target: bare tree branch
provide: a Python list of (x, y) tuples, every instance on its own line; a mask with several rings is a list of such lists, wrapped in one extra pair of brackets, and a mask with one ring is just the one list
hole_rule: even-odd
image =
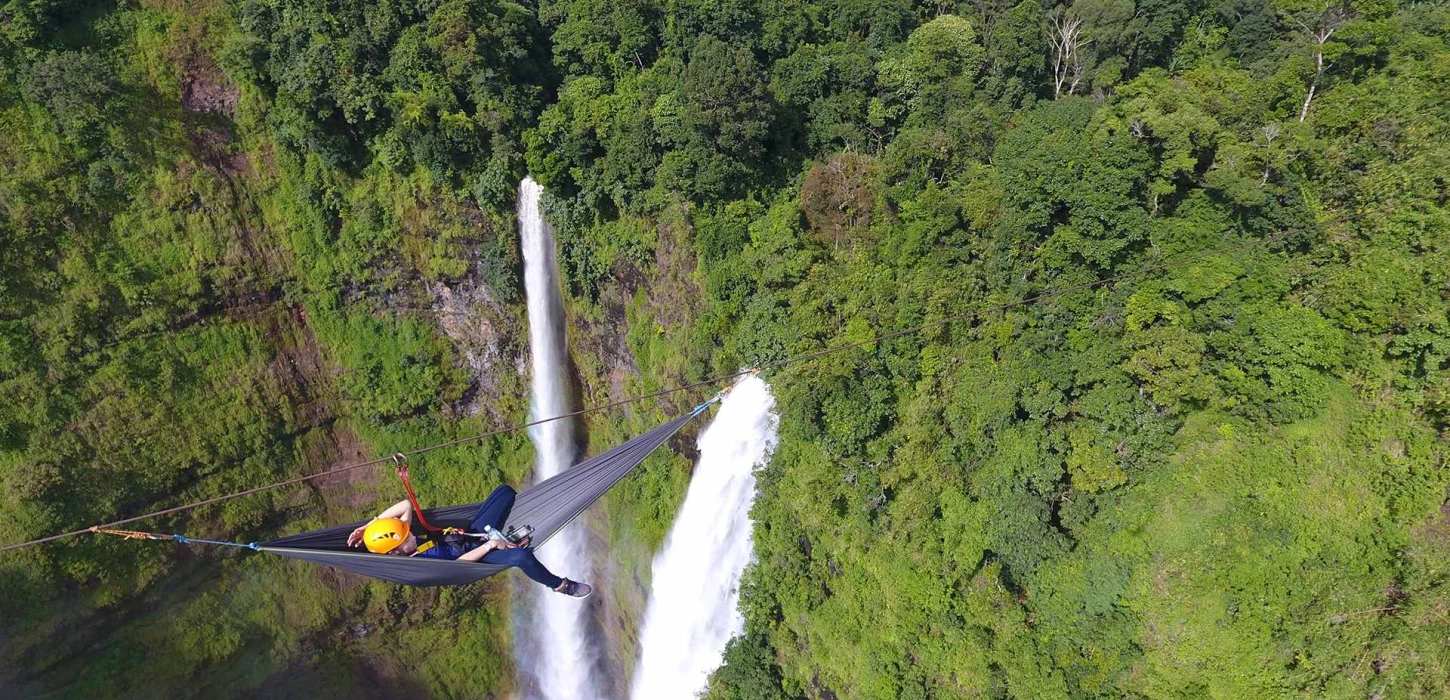
[(1082, 19), (1063, 13), (1051, 17), (1051, 32), (1049, 40), (1053, 54), (1054, 78), (1054, 99), (1060, 97), (1065, 84), (1069, 95), (1074, 93), (1081, 81), (1084, 70), (1083, 43), (1081, 32)]

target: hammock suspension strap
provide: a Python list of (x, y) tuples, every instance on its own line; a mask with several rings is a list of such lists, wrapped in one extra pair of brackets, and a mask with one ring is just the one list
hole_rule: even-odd
[(759, 367), (751, 369), (742, 376), (739, 380), (723, 389), (706, 401), (698, 405), (692, 410), (690, 415), (693, 416), (700, 414), (710, 406), (721, 401), (729, 395), (731, 391), (744, 382), (746, 377), (757, 377), (761, 371)]
[(98, 534), (108, 534), (120, 536), (129, 539), (141, 539), (159, 541), (173, 541), (183, 544), (204, 544), (245, 548), (258, 551), (258, 542), (243, 543), (194, 538), (179, 534), (170, 534), (91, 527), (88, 531)]

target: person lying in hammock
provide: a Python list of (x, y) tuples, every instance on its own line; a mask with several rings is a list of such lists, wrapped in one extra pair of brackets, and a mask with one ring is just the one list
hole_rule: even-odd
[(355, 529), (348, 537), (348, 546), (364, 546), (373, 553), (487, 563), (509, 567), (517, 567), (533, 580), (557, 592), (579, 598), (587, 597), (593, 589), (588, 584), (559, 577), (548, 570), (535, 556), (526, 539), (522, 545), (482, 535), (486, 527), (497, 531), (502, 529), (514, 504), (516, 491), (507, 485), (499, 485), (481, 505), (469, 527), (462, 533), (427, 532), (411, 533), (414, 512), (410, 501), (405, 499), (384, 510), (370, 522)]

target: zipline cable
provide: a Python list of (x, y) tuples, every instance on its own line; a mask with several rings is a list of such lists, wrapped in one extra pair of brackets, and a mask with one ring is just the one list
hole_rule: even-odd
[[(1126, 279), (1172, 268), (1254, 245), (1274, 243), (1305, 229), (1291, 229), (1280, 233), (1206, 251), (1180, 259), (1056, 289), (1050, 289), (1036, 295), (945, 317), (910, 328), (843, 345), (830, 347), (732, 373), (597, 405), (517, 425), (500, 428), (476, 435), (434, 444), (399, 454), (409, 457), (526, 429), (546, 423), (580, 416), (724, 382), (751, 374), (780, 368), (956, 322), (964, 321), (1061, 296), (1072, 292), (1095, 288)], [(23, 548), (189, 510), (286, 486), (394, 461), (394, 456), (385, 457), (281, 481), (203, 500), (15, 544), (0, 546), (0, 552)]]

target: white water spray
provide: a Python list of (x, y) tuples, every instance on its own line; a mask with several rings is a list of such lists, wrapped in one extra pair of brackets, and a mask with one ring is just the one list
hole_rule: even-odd
[(633, 681), (632, 697), (637, 700), (668, 700), (692, 698), (705, 687), (708, 675), (720, 665), (727, 642), (743, 630), (743, 618), (738, 611), (738, 587), (742, 572), (752, 556), (749, 511), (755, 494), (754, 468), (768, 458), (775, 446), (777, 422), (773, 399), (765, 382), (751, 376), (735, 387), (725, 399), (716, 418), (699, 438), (700, 457), (683, 505), (662, 550), (653, 562), (653, 583), (641, 639), (641, 658)]
[[(552, 232), (539, 210), (542, 187), (530, 178), (524, 178), (519, 187), (518, 213), (523, 257), (533, 371), (531, 419), (559, 416), (571, 410), (566, 372), (568, 356), (563, 324), (563, 311)], [(543, 700), (577, 700), (601, 697), (598, 683), (593, 676), (598, 657), (586, 633), (584, 601), (558, 594), (537, 585), (530, 585), (537, 597), (534, 616), (527, 629), (533, 650), (519, 665), (531, 676)], [(536, 425), (529, 430), (537, 451), (536, 482), (546, 479), (571, 466), (577, 454), (571, 420), (559, 420)], [(554, 573), (577, 580), (589, 580), (588, 560), (578, 519), (551, 538), (547, 546), (537, 550), (538, 558)]]

